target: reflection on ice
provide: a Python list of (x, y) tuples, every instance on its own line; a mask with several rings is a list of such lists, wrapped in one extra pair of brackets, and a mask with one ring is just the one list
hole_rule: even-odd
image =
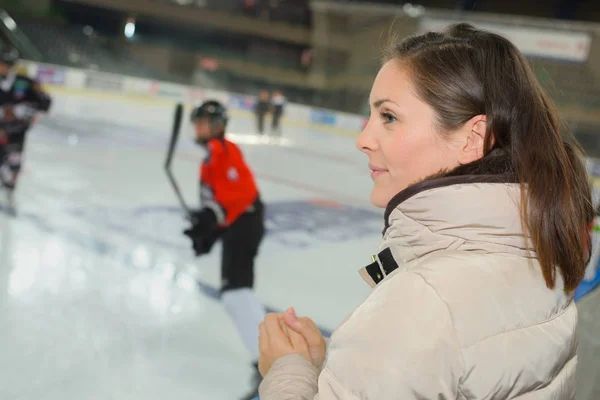
[(44, 264), (48, 267), (57, 267), (60, 263), (64, 263), (64, 250), (61, 245), (60, 241), (55, 238), (50, 238), (46, 243), (46, 245), (42, 252), (41, 256), (44, 261)]
[(147, 248), (143, 245), (138, 245), (134, 250), (132, 255), (132, 259), (131, 259), (133, 266), (142, 269), (148, 269), (151, 267), (150, 254)]
[(84, 270), (82, 257), (76, 254), (68, 254), (65, 250), (65, 244), (61, 239), (51, 236), (47, 240), (35, 245), (24, 242), (17, 242), (13, 250), (13, 267), (10, 273), (8, 292), (14, 298), (26, 298), (33, 299), (48, 294), (59, 295), (77, 292), (85, 288), (87, 278)]
[(16, 250), (14, 257), (14, 267), (10, 275), (8, 293), (14, 297), (19, 297), (27, 290), (33, 286), (36, 280), (39, 263), (39, 255), (37, 249), (33, 248), (29, 248), (23, 249), (22, 247), (14, 250)]

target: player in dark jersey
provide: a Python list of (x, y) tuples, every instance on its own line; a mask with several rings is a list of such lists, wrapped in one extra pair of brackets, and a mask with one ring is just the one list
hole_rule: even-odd
[(258, 370), (258, 343), (259, 325), (265, 315), (264, 308), (253, 292), (254, 276), (254, 261), (264, 234), (264, 207), (253, 175), (237, 146), (225, 138), (225, 130), (228, 120), (226, 109), (217, 101), (207, 101), (193, 111), (191, 118), (195, 128), (196, 142), (207, 150), (207, 155), (200, 168), (200, 195), (202, 208), (192, 214), (192, 227), (184, 232), (192, 241), (194, 252), (198, 255), (208, 253), (216, 240), (221, 239), (222, 247), (221, 278), (222, 276), (221, 299), (254, 361), (254, 389), (245, 399), (251, 399), (257, 396), (260, 377)]
[(255, 105), (255, 115), (256, 113), (258, 131), (261, 136), (264, 132), (264, 123), (265, 117), (269, 111), (270, 107), (270, 96), (268, 91), (262, 90), (259, 95)]
[(51, 99), (41, 88), (39, 83), (26, 76), (17, 73), (13, 68), (18, 60), (19, 55), (16, 49), (6, 49), (0, 52), (0, 180), (3, 187), (8, 189), (10, 194), (15, 187), (21, 167), (21, 160), (24, 149), (26, 134), (30, 127), (37, 112), (47, 112), (51, 104)]

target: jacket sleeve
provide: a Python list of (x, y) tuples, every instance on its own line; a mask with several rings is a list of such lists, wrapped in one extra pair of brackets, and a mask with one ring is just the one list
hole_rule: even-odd
[(353, 399), (364, 399), (375, 400), (393, 398), (413, 400), (421, 399), (454, 400), (458, 395), (458, 383), (463, 369), (459, 343), (448, 308), (432, 287), (419, 275), (409, 272), (401, 272), (379, 285), (364, 303), (360, 305), (349, 320), (334, 333), (328, 350), (326, 363), (317, 380), (316, 371), (303, 357), (296, 355), (283, 357), (275, 362), (261, 386), (261, 400), (314, 399), (322, 400)]
[(44, 112), (48, 112), (52, 104), (52, 100), (50, 96), (43, 90), (38, 82), (33, 81), (32, 92), (32, 96), (35, 106), (38, 111)]
[(338, 381), (334, 378), (326, 368), (320, 371), (301, 355), (297, 354), (292, 354), (277, 359), (261, 384), (259, 391), (261, 400), (294, 400), (301, 399), (311, 400), (346, 399), (350, 400), (357, 399), (361, 397), (350, 392)]
[(42, 112), (48, 112), (52, 104), (52, 100), (48, 93), (43, 90), (41, 86), (38, 82), (27, 77), (19, 76), (18, 75), (17, 79), (22, 81), (26, 81), (29, 86), (29, 88), (25, 102), (35, 109), (35, 111)]
[(224, 161), (223, 151), (219, 147), (209, 144), (208, 148), (209, 154), (202, 164), (200, 172), (200, 199), (201, 207), (205, 209), (210, 209), (215, 215), (217, 224), (221, 224), (225, 222), (226, 218), (226, 210), (224, 206), (218, 202), (214, 189), (219, 169)]

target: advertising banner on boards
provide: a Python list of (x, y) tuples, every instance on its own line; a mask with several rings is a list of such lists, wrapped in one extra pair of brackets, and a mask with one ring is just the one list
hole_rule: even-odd
[(92, 89), (102, 90), (107, 91), (123, 91), (123, 78), (117, 75), (103, 73), (97, 72), (87, 72), (85, 83), (85, 87)]
[(57, 85), (61, 86), (65, 84), (66, 78), (66, 74), (64, 69), (58, 67), (43, 65), (39, 65), (36, 75), (36, 80), (41, 84), (46, 84)]

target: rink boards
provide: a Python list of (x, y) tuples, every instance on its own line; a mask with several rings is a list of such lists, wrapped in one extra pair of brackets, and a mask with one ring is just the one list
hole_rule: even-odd
[[(188, 112), (194, 104), (208, 98), (214, 98), (228, 105), (232, 116), (249, 120), (253, 118), (254, 97), (235, 93), (201, 89), (203, 88), (104, 73), (37, 63), (26, 63), (22, 66), (32, 75), (37, 77), (49, 90), (56, 94), (70, 96), (90, 96), (108, 101), (112, 99), (126, 99), (133, 102), (167, 106), (180, 102), (184, 103)], [(315, 131), (353, 137), (359, 134), (364, 122), (365, 117), (288, 103), (283, 123), (288, 126), (309, 131)], [(576, 293), (576, 299), (581, 298), (600, 284), (600, 268), (598, 268), (598, 258), (594, 256), (590, 263), (583, 283)], [(595, 204), (599, 204), (598, 200), (600, 191), (600, 162), (589, 159), (588, 164), (594, 190)], [(169, 114), (164, 112), (145, 116), (153, 118), (138, 122), (143, 125), (154, 126), (161, 125), (166, 126), (169, 122)], [(116, 112), (109, 115), (112, 119), (129, 116)], [(73, 103), (68, 107), (77, 108), (77, 104)], [(186, 133), (190, 134), (188, 125)]]

